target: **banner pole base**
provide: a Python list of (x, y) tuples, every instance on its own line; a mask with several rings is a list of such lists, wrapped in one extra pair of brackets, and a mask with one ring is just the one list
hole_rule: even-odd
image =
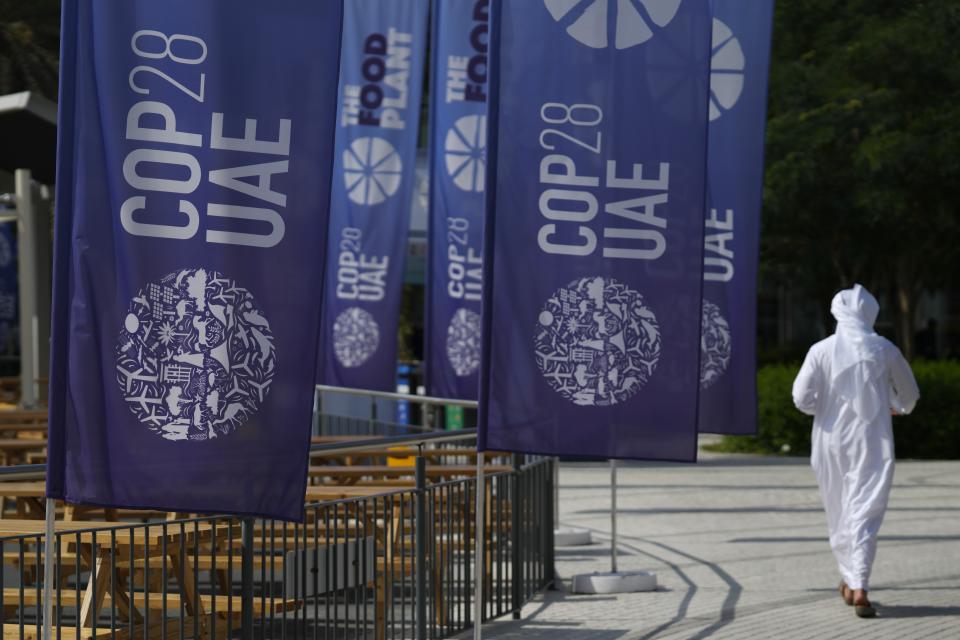
[(656, 574), (643, 571), (633, 571), (631, 572), (611, 572), (574, 575), (572, 579), (572, 592), (579, 594), (602, 594), (625, 593), (653, 591), (657, 589), (657, 579)]
[(474, 640), (482, 640), (483, 595), (484, 569), (483, 554), (485, 522), (485, 479), (484, 456), (482, 452), (478, 452), (476, 472), (476, 496), (474, 578), (474, 631), (473, 636)]
[(572, 580), (572, 592), (583, 594), (604, 594), (652, 591), (657, 588), (657, 581), (656, 574), (642, 571), (623, 572), (618, 570), (617, 555), (618, 538), (617, 503), (617, 462), (614, 458), (610, 461), (611, 513), (611, 537), (610, 541), (611, 567), (610, 572), (575, 575)]
[(555, 546), (561, 547), (574, 546), (584, 546), (593, 544), (592, 533), (588, 530), (564, 527), (559, 527), (554, 530), (554, 536)]
[(45, 504), (45, 528), (44, 551), (43, 594), (42, 620), (43, 624), (42, 635), (43, 640), (52, 640), (53, 591), (55, 542), (55, 499), (47, 498)]

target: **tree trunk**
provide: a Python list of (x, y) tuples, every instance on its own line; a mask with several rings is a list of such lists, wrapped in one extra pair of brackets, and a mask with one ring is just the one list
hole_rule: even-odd
[(910, 361), (914, 355), (914, 324), (915, 296), (913, 291), (902, 283), (898, 283), (896, 287), (896, 299), (898, 314), (898, 331), (900, 339), (900, 347), (905, 357)]

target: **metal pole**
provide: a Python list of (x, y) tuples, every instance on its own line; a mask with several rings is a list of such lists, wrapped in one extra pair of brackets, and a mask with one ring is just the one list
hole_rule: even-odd
[(617, 573), (617, 477), (617, 464), (616, 460), (610, 459), (611, 481), (611, 573)]
[(553, 502), (553, 524), (555, 530), (559, 529), (559, 467), (560, 461), (559, 457), (555, 457), (552, 464), (553, 486), (552, 496)]
[[(557, 526), (553, 527), (546, 526), (542, 528), (544, 532), (545, 573), (550, 589), (554, 590), (558, 588), (558, 582), (555, 571), (555, 535)], [(546, 520), (558, 523), (556, 512), (558, 506), (556, 486), (558, 474), (557, 469), (559, 462), (559, 458), (554, 458), (549, 461), (551, 468), (544, 474), (547, 487), (544, 498), (544, 507), (553, 511)]]
[(253, 565), (254, 555), (254, 519), (246, 516), (242, 521), (241, 542), (242, 546), (241, 585), (241, 610), (242, 614), (241, 629), (241, 640), (253, 640), (254, 609), (253, 578), (254, 569)]
[(426, 459), (421, 455), (417, 455), (415, 463), (416, 499), (416, 522), (415, 537), (416, 571), (416, 640), (427, 640), (427, 602), (426, 583), (427, 569), (426, 565), (427, 555), (426, 527), (427, 523), (426, 510)]
[(524, 456), (514, 453), (512, 457), (513, 471), (512, 476), (511, 509), (511, 591), (512, 617), (516, 620), (520, 619), (523, 595), (522, 589), (521, 540), (521, 499), (520, 483), (521, 479), (520, 470)]
[(45, 511), (44, 569), (43, 574), (43, 640), (52, 640), (53, 593), (54, 559), (55, 552), (54, 548), (55, 534), (54, 530), (55, 514), (55, 500), (47, 497)]
[(18, 222), (18, 257), (19, 285), (18, 289), (20, 321), (21, 349), (21, 403), (24, 408), (31, 409), (37, 407), (37, 396), (35, 384), (39, 369), (38, 354), (39, 349), (38, 340), (37, 298), (38, 286), (36, 270), (36, 229), (34, 211), (31, 172), (25, 169), (16, 169), (15, 174), (15, 185)]
[(481, 640), (482, 636), (483, 602), (483, 589), (485, 565), (483, 561), (484, 556), (485, 522), (485, 476), (484, 457), (483, 453), (478, 451), (476, 466), (476, 503), (475, 526), (474, 591), (474, 640)]

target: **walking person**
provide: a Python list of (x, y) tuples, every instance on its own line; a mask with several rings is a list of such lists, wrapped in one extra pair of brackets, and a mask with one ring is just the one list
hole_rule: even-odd
[(918, 387), (908, 364), (897, 347), (874, 331), (873, 326), (879, 311), (878, 301), (864, 288), (859, 284), (835, 294), (830, 311), (838, 323), (835, 334), (811, 346), (793, 386), (793, 400), (799, 410), (814, 417), (811, 460), (827, 517), (831, 545), (842, 578), (840, 590), (845, 602), (854, 606), (859, 617), (873, 617), (876, 613), (868, 598), (868, 583), (876, 551), (877, 537), (887, 506), (894, 470), (894, 445), (891, 416), (911, 413), (919, 397)]

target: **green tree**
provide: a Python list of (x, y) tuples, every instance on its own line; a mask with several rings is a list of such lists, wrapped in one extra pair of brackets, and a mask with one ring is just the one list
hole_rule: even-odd
[(778, 2), (771, 74), (762, 259), (764, 276), (827, 304), (831, 293), (856, 281), (884, 294), (895, 304), (897, 341), (911, 354), (915, 303), (920, 293), (949, 287), (960, 256), (960, 222), (956, 217), (960, 192), (960, 40), (960, 4), (953, 0), (900, 1), (896, 0), (792, 0)]
[(60, 5), (58, 0), (0, 0), (0, 95), (25, 90), (34, 91), (52, 99), (56, 99), (58, 82), (58, 65)]

